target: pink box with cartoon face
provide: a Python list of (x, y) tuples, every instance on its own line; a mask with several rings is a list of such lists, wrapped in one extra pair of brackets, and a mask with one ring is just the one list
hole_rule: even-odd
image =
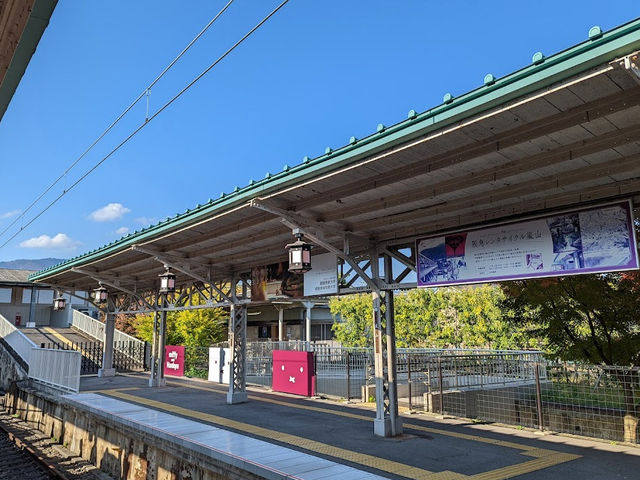
[(313, 387), (314, 369), (313, 352), (286, 351), (273, 350), (273, 364), (272, 385), (273, 391), (296, 394), (306, 396), (311, 396), (314, 394)]

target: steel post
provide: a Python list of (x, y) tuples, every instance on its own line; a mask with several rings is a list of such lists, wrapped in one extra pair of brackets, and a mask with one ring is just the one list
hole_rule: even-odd
[(539, 368), (539, 364), (540, 363), (536, 362), (535, 367), (535, 372), (536, 394), (536, 399), (538, 419), (538, 427), (540, 431), (544, 430), (543, 410), (542, 401), (541, 390)]
[[(394, 294), (392, 290), (387, 290), (385, 293), (386, 345), (387, 349), (387, 374), (388, 390), (389, 414), (391, 425), (391, 436), (401, 435), (402, 431), (402, 422), (398, 415), (397, 380), (397, 368), (396, 347), (395, 328), (394, 305)], [(388, 285), (393, 282), (392, 265), (392, 258), (388, 255), (384, 255), (384, 261), (385, 281)]]
[[(160, 318), (158, 336), (158, 349), (157, 353), (158, 357), (157, 376), (157, 386), (162, 386), (166, 385), (165, 374), (164, 376), (165, 358), (166, 332), (166, 325), (167, 311), (163, 309), (160, 313)], [(163, 298), (162, 305), (166, 309), (166, 298)]]
[[(227, 395), (227, 404), (233, 404), (241, 403), (247, 401), (246, 383), (246, 340), (247, 318), (247, 310), (246, 305), (240, 305), (235, 303), (230, 306), (229, 339), (229, 343), (231, 356), (229, 389)], [(236, 279), (232, 284), (232, 292), (233, 300), (236, 301)]]
[(150, 363), (150, 369), (149, 386), (154, 387), (158, 386), (157, 378), (158, 368), (158, 339), (159, 317), (159, 313), (154, 311), (153, 331), (152, 346), (151, 350)]

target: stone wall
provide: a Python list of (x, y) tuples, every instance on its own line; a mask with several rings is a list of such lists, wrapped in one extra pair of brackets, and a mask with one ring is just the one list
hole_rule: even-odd
[(4, 339), (0, 339), (0, 390), (6, 391), (13, 382), (27, 379), (28, 375), (28, 367), (7, 343)]
[(148, 431), (141, 426), (122, 422), (106, 413), (100, 414), (82, 409), (60, 397), (32, 389), (24, 382), (11, 387), (5, 397), (5, 407), (10, 414), (15, 414), (70, 450), (98, 467), (113, 478), (127, 480), (254, 480), (267, 478), (221, 461), (195, 447), (187, 448), (178, 438)]

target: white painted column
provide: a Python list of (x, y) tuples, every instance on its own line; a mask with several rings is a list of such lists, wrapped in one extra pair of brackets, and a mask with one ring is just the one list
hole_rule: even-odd
[(284, 341), (284, 309), (282, 308), (278, 308), (278, 341), (281, 341), (280, 342)]
[(114, 347), (113, 343), (114, 339), (115, 323), (115, 315), (111, 308), (110, 301), (108, 298), (107, 303), (107, 310), (105, 313), (105, 333), (103, 347), (103, 355), (102, 368), (98, 370), (98, 377), (108, 377), (115, 376), (116, 371), (113, 367), (114, 351)]
[(305, 339), (307, 347), (307, 351), (310, 347), (311, 341), (311, 323), (312, 309), (315, 304), (309, 301), (304, 301), (306, 302), (302, 302), (306, 309), (305, 312)]
[(29, 328), (36, 328), (36, 309), (37, 293), (37, 289), (34, 285), (31, 289), (30, 303), (29, 312), (29, 317), (25, 327)]

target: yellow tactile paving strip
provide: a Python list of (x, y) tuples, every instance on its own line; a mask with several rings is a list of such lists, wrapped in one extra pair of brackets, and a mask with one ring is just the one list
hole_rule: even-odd
[[(64, 344), (68, 346), (73, 347), (73, 342), (58, 332), (53, 329), (49, 327), (41, 327), (45, 332), (53, 336), (59, 340)], [(87, 358), (91, 358), (91, 355), (84, 349), (80, 348), (80, 352)]]
[[(150, 407), (211, 423), (299, 448), (345, 461), (416, 480), (462, 480), (466, 479), (489, 480), (505, 480), (579, 458), (580, 456), (480, 436), (448, 431), (403, 421), (404, 428), (442, 435), (519, 450), (522, 455), (536, 458), (521, 463), (473, 475), (466, 475), (449, 471), (433, 472), (409, 465), (337, 447), (313, 440), (193, 410), (158, 401), (132, 395), (124, 392), (139, 389), (135, 387), (112, 390), (103, 390), (99, 393), (129, 401), (143, 403)], [(294, 403), (251, 395), (250, 400), (281, 405), (293, 408), (324, 413), (367, 421), (374, 421), (370, 416), (313, 406)], [(169, 382), (173, 386), (222, 393), (226, 393), (226, 390), (174, 382)]]

